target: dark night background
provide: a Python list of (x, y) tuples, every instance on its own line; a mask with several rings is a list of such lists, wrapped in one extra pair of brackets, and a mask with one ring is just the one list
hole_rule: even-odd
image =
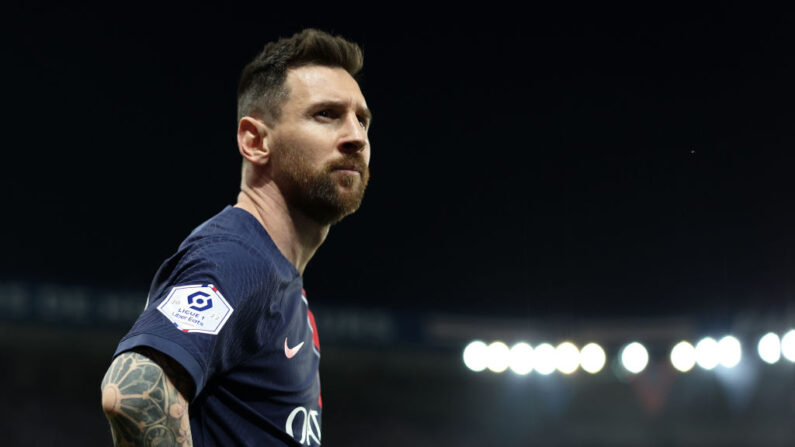
[(193, 227), (236, 199), (240, 163), (234, 138), (235, 90), (241, 68), (268, 41), (313, 25), (362, 43), (366, 58), (362, 88), (374, 113), (372, 182), (361, 211), (336, 227), (305, 273), (306, 290), (317, 300), (396, 308), (537, 316), (572, 313), (582, 316), (711, 313), (726, 315), (749, 307), (766, 310), (782, 309), (792, 302), (793, 192), (793, 16), (779, 11), (753, 9), (741, 4), (678, 10), (660, 8), (533, 10), (453, 17), (442, 12), (269, 13), (267, 7), (234, 12), (195, 7), (169, 10), (79, 9), (42, 4), (22, 9), (11, 21), (12, 48), (6, 53), (5, 210), (1, 271), (5, 277), (146, 289), (156, 268)]
[[(795, 317), (794, 102), (795, 15), (790, 11), (727, 2), (675, 8), (667, 4), (527, 7), (511, 10), (480, 3), (446, 8), (403, 4), (241, 5), (214, 8), (185, 4), (82, 7), (35, 1), (4, 13), (3, 84), (3, 217), (0, 243), (0, 361), (0, 383), (12, 384), (0, 410), (9, 445), (103, 445), (111, 441), (99, 405), (99, 382), (117, 342), (142, 304), (154, 272), (194, 227), (237, 199), (240, 164), (235, 138), (236, 87), (241, 69), (267, 42), (314, 26), (361, 43), (366, 58), (361, 85), (373, 114), (371, 185), (359, 212), (335, 226), (305, 272), (304, 282), (323, 335), (324, 445), (494, 445), (526, 445), (535, 438), (545, 445), (708, 445), (792, 445), (795, 384), (792, 363), (754, 370), (753, 379), (728, 385), (706, 371), (674, 376), (665, 359), (672, 342), (703, 335), (700, 329), (745, 330), (747, 359), (763, 331), (781, 329)], [(615, 345), (641, 333), (658, 335), (649, 372), (632, 379), (617, 373), (567, 378), (478, 374), (463, 370), (460, 357), (466, 338), (486, 338), (517, 320), (523, 332), (506, 342), (578, 335), (589, 325)], [(433, 313), (463, 319), (422, 326), (420, 318)], [(661, 318), (697, 320), (697, 326), (647, 324)], [(111, 296), (124, 290), (132, 304), (117, 313)], [(777, 327), (762, 328), (766, 315), (778, 318)], [(742, 327), (747, 316), (764, 316)]]

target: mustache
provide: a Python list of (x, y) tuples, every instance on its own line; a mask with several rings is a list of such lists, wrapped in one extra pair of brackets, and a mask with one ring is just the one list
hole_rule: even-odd
[(362, 174), (363, 174), (369, 169), (367, 164), (361, 155), (348, 155), (338, 160), (336, 160), (330, 163), (328, 169), (330, 171), (341, 169), (355, 170)]

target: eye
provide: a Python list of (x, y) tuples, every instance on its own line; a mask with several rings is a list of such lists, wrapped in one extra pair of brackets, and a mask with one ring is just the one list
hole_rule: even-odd
[(366, 119), (362, 117), (358, 117), (361, 127), (366, 130), (368, 125), (367, 119)]
[(321, 118), (324, 119), (333, 119), (337, 117), (337, 113), (330, 109), (324, 109), (315, 113), (315, 117)]

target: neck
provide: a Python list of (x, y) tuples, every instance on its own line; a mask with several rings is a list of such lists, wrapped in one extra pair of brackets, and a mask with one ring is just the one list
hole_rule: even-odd
[(302, 276), (309, 261), (328, 235), (330, 225), (321, 225), (308, 218), (303, 214), (289, 207), (283, 196), (273, 182), (253, 187), (243, 184), (235, 207), (243, 209), (253, 215), (265, 229), (280, 251), (295, 267)]

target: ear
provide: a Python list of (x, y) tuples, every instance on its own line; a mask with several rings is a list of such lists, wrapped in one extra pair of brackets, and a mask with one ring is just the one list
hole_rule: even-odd
[(248, 116), (244, 116), (239, 123), (237, 133), (237, 139), (239, 150), (242, 156), (251, 163), (255, 165), (265, 165), (269, 161), (270, 153), (268, 142), (269, 142), (270, 130), (266, 124), (255, 118)]

